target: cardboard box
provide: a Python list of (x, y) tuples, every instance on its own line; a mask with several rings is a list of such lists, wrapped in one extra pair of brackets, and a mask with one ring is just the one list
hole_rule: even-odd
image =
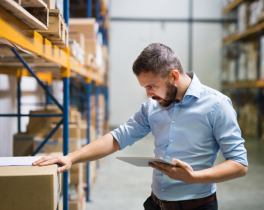
[[(86, 135), (87, 137), (86, 131), (87, 133), (87, 126), (82, 125), (81, 130), (81, 134), (82, 132), (81, 137), (82, 137), (81, 140), (81, 145), (83, 146), (87, 145), (87, 140)], [(90, 126), (90, 143), (96, 140), (96, 132), (94, 127), (92, 126)]]
[(48, 9), (56, 9), (55, 4), (56, 0), (43, 0), (47, 5)]
[[(39, 152), (42, 153), (50, 154), (56, 152), (62, 152), (63, 150), (63, 141), (62, 139), (56, 140), (52, 140), (50, 139), (42, 148)], [(69, 142), (69, 152), (71, 153), (81, 148), (81, 143), (79, 139), (70, 139)], [(34, 146), (33, 144), (34, 151), (42, 142), (43, 141), (34, 140)]]
[(95, 18), (70, 18), (69, 21), (69, 25), (70, 33), (83, 33), (86, 39), (96, 39), (96, 22)]
[(0, 167), (0, 196), (1, 200), (0, 205), (0, 209), (7, 210), (48, 210), (56, 210), (59, 199), (61, 188), (60, 184), (61, 174), (57, 174), (57, 165), (52, 165), (48, 166), (41, 167), (33, 166), (20, 166)]
[(92, 54), (94, 56), (98, 55), (97, 54), (97, 43), (96, 39), (85, 39), (85, 53), (88, 54)]
[(77, 168), (80, 170), (76, 171), (76, 168), (78, 167), (71, 169), (70, 170), (70, 183), (76, 185), (82, 184), (83, 182), (83, 172), (82, 163), (77, 164), (81, 166)]
[[(97, 178), (97, 174), (96, 161), (91, 161), (89, 165), (90, 173), (90, 187), (92, 187), (95, 182), (96, 178)], [(86, 180), (86, 163), (83, 163), (83, 183), (87, 183)]]
[[(69, 139), (71, 140), (80, 139), (81, 137), (81, 131), (77, 124), (69, 124)], [(50, 139), (57, 140), (63, 139), (63, 125), (61, 125), (53, 135)], [(51, 129), (55, 128), (56, 126), (55, 124), (51, 124)]]
[(70, 173), (74, 172), (78, 173), (82, 172), (82, 163), (76, 163), (78, 164), (73, 164), (70, 169)]
[(83, 33), (70, 33), (69, 35), (70, 39), (72, 39), (76, 40), (77, 44), (78, 42), (83, 51), (85, 51), (85, 38)]
[[(51, 127), (49, 126), (53, 123), (58, 123), (61, 121), (62, 117), (30, 117), (29, 120), (29, 122), (27, 126), (27, 133), (29, 134), (33, 134), (47, 136), (51, 131)], [(47, 110), (49, 109), (43, 109), (45, 110), (30, 111), (30, 114), (62, 114), (61, 110), (57, 109), (53, 109)]]
[(81, 210), (81, 204), (79, 200), (70, 200), (69, 203), (69, 210)]
[(69, 116), (69, 123), (78, 124), (78, 125), (81, 124), (81, 113), (76, 109), (77, 110), (73, 109), (70, 109)]
[(27, 156), (31, 155), (34, 151), (33, 143), (35, 139), (36, 140), (42, 141), (45, 139), (41, 136), (38, 136), (32, 135), (25, 133), (16, 133), (18, 134), (14, 134), (13, 139), (13, 156)]

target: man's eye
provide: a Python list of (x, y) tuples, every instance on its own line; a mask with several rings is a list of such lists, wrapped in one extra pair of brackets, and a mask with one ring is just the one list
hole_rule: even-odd
[(150, 86), (151, 89), (155, 88), (153, 87), (155, 86)]

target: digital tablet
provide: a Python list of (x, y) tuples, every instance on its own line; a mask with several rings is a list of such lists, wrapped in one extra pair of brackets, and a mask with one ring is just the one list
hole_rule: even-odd
[(150, 163), (151, 163), (155, 162), (153, 161), (163, 163), (170, 165), (175, 166), (177, 165), (175, 164), (160, 157), (161, 158), (153, 157), (115, 157), (118, 159), (131, 164), (136, 166), (143, 167), (151, 167), (147, 165)]

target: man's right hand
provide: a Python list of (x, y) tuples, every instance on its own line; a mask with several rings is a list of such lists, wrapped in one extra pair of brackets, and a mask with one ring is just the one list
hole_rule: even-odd
[(69, 170), (71, 168), (72, 162), (69, 156), (63, 156), (49, 155), (51, 156), (44, 157), (32, 163), (33, 166), (45, 166), (54, 164), (58, 164), (60, 166), (57, 170), (59, 174), (60, 173)]

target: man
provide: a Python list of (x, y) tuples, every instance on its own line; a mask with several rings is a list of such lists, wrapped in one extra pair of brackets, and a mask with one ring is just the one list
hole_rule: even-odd
[[(144, 49), (133, 64), (133, 71), (141, 86), (145, 88), (149, 101), (143, 104), (137, 113), (123, 125), (88, 145), (63, 157), (44, 157), (32, 165), (47, 165), (56, 163), (60, 165), (58, 172), (69, 170), (72, 164), (91, 161), (104, 157), (128, 146), (143, 138), (151, 131), (155, 138), (155, 157), (161, 157), (175, 163), (177, 167), (155, 162), (149, 165), (154, 168), (153, 174), (152, 193), (144, 204), (146, 210), (156, 209), (171, 210), (181, 209), (212, 210), (217, 210), (216, 189), (216, 183), (225, 181), (240, 177), (245, 176), (248, 164), (244, 144), (236, 118), (236, 114), (229, 98), (219, 92), (201, 84), (194, 73), (185, 73), (178, 58), (170, 48), (160, 43), (154, 43)], [(220, 148), (226, 161), (214, 167), (214, 164)]]

